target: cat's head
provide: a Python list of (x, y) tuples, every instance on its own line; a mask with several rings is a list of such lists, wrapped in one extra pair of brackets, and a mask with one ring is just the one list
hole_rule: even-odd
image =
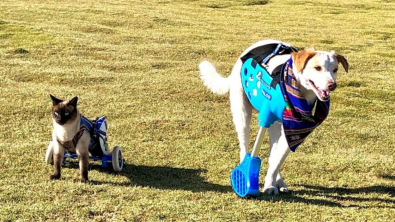
[(61, 100), (50, 94), (53, 103), (52, 112), (52, 117), (56, 122), (57, 124), (62, 125), (63, 125), (76, 119), (78, 115), (78, 112), (77, 107), (78, 97), (75, 97), (70, 100)]

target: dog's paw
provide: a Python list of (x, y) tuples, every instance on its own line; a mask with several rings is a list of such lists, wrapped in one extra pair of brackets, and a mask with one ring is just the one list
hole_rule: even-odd
[(279, 191), (282, 193), (287, 193), (289, 191), (287, 187), (279, 187)]
[(277, 187), (273, 186), (267, 186), (269, 187), (264, 187), (262, 191), (264, 193), (266, 193), (270, 195), (278, 195), (279, 191)]
[(54, 174), (50, 176), (50, 180), (59, 180), (60, 179), (60, 175), (61, 174), (57, 175)]
[(276, 183), (277, 187), (281, 193), (287, 193), (289, 191), (286, 185), (282, 179), (281, 180), (277, 180)]

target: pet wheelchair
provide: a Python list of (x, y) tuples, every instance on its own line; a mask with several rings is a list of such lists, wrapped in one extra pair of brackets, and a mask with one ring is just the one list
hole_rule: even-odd
[[(105, 116), (100, 116), (93, 120), (90, 120), (82, 116), (81, 115), (80, 125), (84, 125), (88, 130), (90, 134), (91, 138), (90, 144), (88, 149), (89, 153), (89, 159), (95, 161), (101, 161), (101, 167), (107, 167), (111, 164), (115, 172), (119, 172), (122, 170), (124, 162), (121, 151), (119, 146), (114, 147), (111, 152), (108, 151), (107, 136), (107, 122)], [(54, 149), (53, 145), (54, 141), (51, 140), (48, 146), (45, 157), (45, 163), (53, 165), (53, 157)], [(73, 159), (78, 159), (78, 155), (75, 153), (69, 153), (66, 151), (63, 160), (63, 164), (68, 158)]]

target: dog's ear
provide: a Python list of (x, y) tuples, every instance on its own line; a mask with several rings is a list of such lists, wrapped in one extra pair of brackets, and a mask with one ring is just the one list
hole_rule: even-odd
[(60, 103), (64, 101), (62, 100), (57, 98), (51, 94), (50, 95), (50, 96), (54, 106), (59, 104)]
[(305, 67), (309, 59), (316, 55), (316, 52), (311, 48), (309, 48), (309, 49), (297, 52), (294, 52), (290, 55), (292, 56), (293, 63), (296, 67), (297, 72), (301, 72)]
[(339, 62), (341, 63), (344, 68), (346, 72), (348, 72), (349, 66), (348, 62), (345, 58), (345, 57), (341, 55), (334, 52), (333, 53), (333, 54), (338, 61)]
[(68, 104), (72, 106), (77, 107), (78, 97), (75, 97), (71, 99), (68, 103)]

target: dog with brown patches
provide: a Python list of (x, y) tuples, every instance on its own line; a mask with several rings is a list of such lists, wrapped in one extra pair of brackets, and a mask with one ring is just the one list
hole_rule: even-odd
[(66, 151), (70, 153), (77, 153), (79, 160), (80, 176), (81, 182), (88, 182), (89, 153), (88, 149), (90, 142), (90, 134), (85, 130), (80, 128), (80, 123), (81, 115), (77, 108), (78, 97), (75, 97), (70, 100), (65, 100), (59, 99), (52, 95), (50, 96), (53, 103), (52, 112), (52, 117), (54, 129), (52, 134), (53, 154), (54, 173), (50, 177), (51, 180), (56, 180), (61, 178), (61, 166), (65, 152)]
[[(260, 115), (268, 110), (272, 110), (272, 106), (277, 110), (281, 110), (276, 113), (269, 113), (275, 121), (263, 122), (258, 115), (260, 129), (254, 146), (261, 146), (262, 137), (267, 127), (269, 132), (270, 144), (269, 166), (265, 178), (263, 193), (276, 194), (289, 191), (281, 176), (280, 169), (290, 151), (295, 151), (296, 147), (302, 143), (309, 133), (325, 119), (329, 109), (329, 101), (331, 92), (335, 90), (337, 86), (336, 80), (339, 62), (348, 73), (348, 61), (341, 55), (334, 52), (318, 51), (310, 49), (297, 52), (293, 47), (286, 43), (274, 40), (265, 40), (256, 43), (244, 51), (236, 62), (230, 75), (226, 78), (221, 76), (210, 62), (204, 60), (199, 66), (202, 80), (205, 86), (215, 93), (221, 95), (229, 92), (233, 121), (238, 137), (240, 149), (240, 162), (242, 162), (247, 152), (250, 129), (250, 122), (253, 108), (257, 109)], [(258, 63), (262, 70), (266, 70), (273, 78), (275, 70), (281, 69), (278, 73), (280, 81), (276, 83), (264, 82), (261, 76), (263, 72), (257, 72), (256, 76), (250, 75), (246, 64), (250, 55), (254, 58), (249, 67), (256, 68)], [(271, 54), (261, 57), (253, 55), (257, 50), (264, 46), (274, 44), (279, 46)], [(278, 101), (274, 101), (273, 96), (267, 93), (268, 89), (272, 91), (275, 87), (280, 94)], [(247, 93), (249, 87), (255, 87), (251, 91)], [(259, 57), (259, 61), (254, 61)], [(285, 51), (288, 53), (280, 53)]]

